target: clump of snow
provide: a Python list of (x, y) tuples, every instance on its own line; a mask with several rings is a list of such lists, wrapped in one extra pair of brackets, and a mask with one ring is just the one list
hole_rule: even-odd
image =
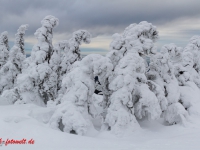
[(174, 103), (170, 105), (169, 105), (166, 112), (164, 114), (165, 120), (168, 121), (169, 124), (173, 124), (180, 123), (184, 125), (185, 125), (186, 121), (187, 123), (188, 113), (183, 106), (179, 103)]

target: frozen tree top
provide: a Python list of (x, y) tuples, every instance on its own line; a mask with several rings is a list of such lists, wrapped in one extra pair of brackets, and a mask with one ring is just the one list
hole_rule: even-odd
[(74, 53), (76, 53), (76, 51), (79, 51), (79, 45), (83, 44), (81, 43), (83, 42), (87, 44), (89, 44), (91, 40), (91, 35), (88, 31), (84, 30), (80, 30), (73, 32), (73, 35), (71, 39), (67, 40), (59, 41), (61, 42), (57, 43), (57, 47), (58, 46), (66, 52), (70, 51)]
[(81, 44), (82, 41), (87, 44), (89, 44), (91, 40), (91, 35), (88, 31), (84, 30), (77, 30), (79, 31), (75, 31), (73, 34), (72, 40), (73, 39), (80, 44)]
[(25, 32), (27, 29), (29, 25), (27, 24), (23, 24), (25, 25), (21, 25), (17, 31), (17, 34), (15, 35), (24, 34), (25, 34)]
[(7, 41), (8, 43), (8, 39), (7, 35), (8, 37), (8, 33), (9, 32), (5, 31), (1, 33), (0, 38), (0, 45), (4, 45)]
[(21, 48), (23, 53), (24, 53), (24, 47), (23, 49), (24, 44), (24, 40), (23, 37), (25, 33), (25, 32), (28, 28), (28, 24), (23, 24), (25, 25), (21, 25), (17, 31), (17, 33), (15, 35), (15, 45), (20, 48)]
[(4, 47), (4, 45), (7, 49), (8, 50), (9, 49), (8, 40), (8, 33), (9, 32), (5, 31), (1, 33), (0, 38), (0, 45)]
[[(110, 45), (110, 49), (114, 52), (110, 52), (112, 53), (108, 54), (108, 57), (112, 57), (112, 55), (119, 55), (116, 57), (120, 57), (125, 55), (126, 53), (136, 51), (134, 52), (138, 52), (142, 57), (146, 55), (150, 55), (153, 54), (153, 55), (157, 52), (157, 48), (153, 45), (157, 38), (158, 40), (158, 32), (155, 26), (152, 25), (152, 24), (145, 21), (144, 21), (137, 24), (132, 24), (127, 27), (122, 34), (119, 34), (117, 33), (112, 36), (113, 40)], [(119, 49), (121, 52), (118, 54), (116, 54)]]
[(196, 36), (193, 36), (190, 40), (189, 45), (188, 43), (184, 50), (185, 51), (189, 51), (193, 52), (193, 53), (198, 51), (199, 49), (200, 51), (200, 36), (194, 35)]
[(49, 15), (45, 17), (41, 22), (42, 26), (43, 26), (47, 28), (51, 28), (56, 27), (59, 23), (59, 19), (53, 16)]
[(142, 38), (145, 38), (150, 39), (154, 41), (157, 39), (158, 39), (158, 32), (155, 25), (154, 27), (152, 24), (145, 21), (143, 21), (138, 24), (131, 24), (124, 30), (123, 37), (127, 37), (136, 39), (144, 37)]
[(190, 39), (190, 43), (194, 44), (195, 45), (200, 48), (200, 36), (196, 35), (194, 36)]

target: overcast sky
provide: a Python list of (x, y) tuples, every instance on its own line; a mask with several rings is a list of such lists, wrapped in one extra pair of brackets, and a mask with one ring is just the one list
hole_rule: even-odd
[(14, 39), (14, 35), (21, 24), (29, 24), (29, 28), (26, 34), (25, 39), (27, 52), (31, 50), (32, 46), (37, 42), (33, 34), (37, 28), (41, 27), (40, 21), (47, 15), (53, 15), (59, 19), (59, 25), (54, 30), (54, 37), (53, 39), (54, 43), (61, 40), (65, 40), (70, 38), (73, 32), (79, 29), (87, 29), (93, 36), (91, 44), (87, 45), (82, 45), (81, 49), (84, 54), (91, 53), (96, 53), (105, 54), (109, 49), (109, 44), (111, 41), (112, 34), (117, 33), (121, 33), (130, 23), (138, 23), (142, 21), (147, 21), (156, 26), (159, 32), (159, 39), (156, 44), (159, 50), (164, 44), (174, 43), (179, 46), (185, 47), (189, 39), (194, 35), (200, 35), (200, 0), (0, 0), (0, 32), (7, 31), (9, 32), (10, 45), (12, 46)]

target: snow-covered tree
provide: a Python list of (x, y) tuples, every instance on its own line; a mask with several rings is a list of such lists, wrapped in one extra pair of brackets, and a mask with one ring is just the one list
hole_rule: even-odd
[(5, 31), (1, 33), (0, 38), (0, 69), (1, 69), (3, 65), (7, 62), (9, 56), (9, 52), (8, 39), (8, 33), (9, 32)]
[(13, 88), (16, 83), (16, 79), (18, 75), (19, 74), (21, 73), (24, 59), (26, 58), (26, 56), (24, 52), (24, 38), (25, 32), (27, 29), (28, 25), (27, 24), (25, 25), (21, 25), (17, 31), (17, 32), (15, 35), (15, 43), (14, 45), (9, 52), (9, 56), (8, 60), (5, 65), (1, 68), (0, 73), (0, 93), (1, 93), (5, 90), (7, 90)]
[[(182, 65), (176, 65), (175, 68), (175, 75), (179, 82), (180, 87), (180, 91), (181, 95), (179, 103), (180, 102), (184, 107), (186, 112), (187, 111), (190, 115), (194, 114), (196, 114), (200, 115), (200, 109), (199, 111), (200, 103), (200, 90), (197, 86), (193, 81), (193, 78), (190, 72), (187, 71), (188, 69)], [(187, 113), (184, 114), (187, 115)]]
[(121, 136), (124, 132), (128, 132), (136, 130), (138, 128), (138, 124), (135, 115), (138, 119), (142, 119), (143, 117), (147, 117), (150, 119), (156, 119), (160, 117), (161, 111), (160, 107), (159, 102), (154, 93), (150, 91), (146, 83), (147, 81), (145, 75), (144, 76), (145, 70), (145, 66), (144, 61), (137, 53), (135, 54), (129, 53), (120, 60), (118, 64), (115, 68), (114, 73), (115, 78), (111, 81), (109, 85), (109, 89), (113, 91), (112, 95), (110, 97), (110, 105), (107, 111), (107, 115), (105, 121), (109, 126), (114, 133)]
[(195, 66), (194, 62), (194, 58), (192, 53), (188, 51), (184, 51), (182, 54), (182, 63), (181, 61), (182, 66), (186, 69), (189, 74), (190, 72), (190, 78), (193, 78), (191, 79), (200, 89), (200, 76), (196, 70), (195, 71), (194, 64)]
[[(196, 70), (195, 69), (196, 64), (193, 62), (198, 60), (193, 59), (199, 54), (197, 50), (195, 53), (192, 53), (195, 44), (197, 49), (198, 45), (198, 36), (194, 36), (191, 40), (191, 43), (187, 45), (185, 49), (184, 50), (180, 47), (178, 47), (174, 44), (173, 43), (165, 45), (162, 47), (161, 52), (163, 54), (169, 54), (169, 57), (173, 64), (176, 64), (183, 65), (183, 67), (185, 67), (188, 72), (190, 72), (191, 77), (193, 81), (197, 84), (198, 87), (200, 87), (200, 77)], [(191, 44), (192, 43), (194, 44)]]
[(180, 123), (184, 124), (186, 119), (187, 119), (187, 113), (185, 109), (181, 103), (180, 104), (181, 95), (179, 85), (174, 73), (174, 68), (170, 58), (170, 55), (167, 53), (164, 54), (158, 53), (151, 59), (150, 66), (150, 70), (147, 74), (149, 79), (159, 85), (165, 93), (165, 97), (167, 98), (168, 104), (167, 108), (164, 112), (164, 118), (169, 124)]
[(54, 47), (53, 54), (50, 61), (50, 66), (53, 70), (57, 72), (58, 76), (58, 89), (60, 89), (62, 80), (67, 73), (72, 69), (72, 65), (77, 61), (80, 61), (82, 58), (80, 52), (80, 48), (79, 48), (82, 43), (83, 42), (87, 44), (91, 43), (90, 42), (91, 36), (89, 32), (85, 30), (79, 30), (74, 32), (72, 38), (68, 40), (65, 40), (57, 43)]
[(17, 86), (20, 96), (20, 100), (16, 103), (33, 103), (44, 106), (45, 103), (50, 100), (54, 100), (57, 95), (57, 74), (49, 65), (53, 52), (52, 40), (53, 36), (53, 28), (58, 25), (58, 19), (53, 16), (48, 15), (50, 16), (47, 16), (41, 21), (42, 27), (36, 30), (35, 35), (38, 41), (33, 47), (30, 58), (26, 58), (30, 61), (28, 64), (26, 59), (25, 62), (25, 68), (22, 73), (17, 78)]
[(65, 44), (63, 56), (60, 67), (60, 75), (62, 76), (69, 72), (71, 69), (73, 63), (82, 59), (80, 52), (80, 48), (79, 47), (82, 43), (83, 42), (87, 44), (89, 44), (91, 39), (91, 35), (88, 31), (84, 30), (79, 30), (74, 32), (72, 38), (68, 40), (65, 41)]
[(92, 97), (94, 93), (95, 88), (94, 77), (97, 75), (102, 83), (110, 74), (112, 70), (112, 65), (109, 59), (100, 55), (96, 54), (90, 54), (82, 59), (82, 60), (73, 64), (73, 68), (64, 78), (62, 82), (62, 88), (64, 92), (61, 98), (60, 104), (58, 104), (55, 112), (50, 121), (50, 126), (55, 129), (59, 129), (65, 132), (75, 132), (76, 134), (83, 135), (93, 126), (90, 120), (90, 116), (95, 117), (97, 113), (94, 106), (92, 101)]
[[(111, 50), (107, 55), (108, 59), (109, 57), (114, 67), (112, 76), (108, 78), (107, 83), (109, 85), (104, 85), (103, 92), (104, 94), (109, 93), (107, 103), (108, 108), (106, 117), (104, 127), (111, 128), (111, 131), (121, 136), (125, 132), (129, 132), (137, 129), (138, 125), (136, 118), (139, 119), (146, 117), (150, 119), (156, 119), (160, 117), (162, 111), (161, 108), (165, 109), (167, 104), (166, 99), (162, 97), (158, 101), (157, 95), (162, 95), (161, 91), (153, 89), (148, 87), (147, 80), (145, 74), (146, 71), (145, 66), (145, 57), (148, 56), (155, 55), (156, 49), (154, 43), (158, 37), (158, 32), (155, 26), (147, 22), (142, 22), (138, 24), (132, 24), (126, 28), (122, 35), (118, 34), (113, 34), (113, 40), (110, 45)], [(161, 107), (161, 103), (163, 106)], [(164, 101), (166, 102), (159, 102)]]
[(183, 51), (183, 48), (181, 47), (176, 46), (174, 43), (172, 43), (164, 45), (161, 49), (161, 53), (165, 54), (169, 54), (169, 56), (173, 64), (176, 64), (181, 62), (182, 61), (182, 57), (181, 55)]
[(34, 34), (38, 40), (38, 43), (35, 45), (34, 46), (31, 53), (31, 57), (35, 64), (39, 64), (47, 62), (49, 63), (53, 50), (52, 42), (53, 34), (53, 28), (57, 26), (59, 22), (59, 20), (53, 16), (49, 16), (51, 15), (47, 16), (41, 21), (42, 27), (36, 30), (35, 34)]
[[(155, 26), (152, 25), (152, 24), (145, 21), (144, 21), (137, 24), (132, 24), (127, 27), (121, 35), (117, 33), (112, 36), (113, 37), (113, 41), (110, 44), (110, 50), (111, 50), (107, 55), (108, 58), (112, 60), (111, 61), (114, 66), (114, 68), (123, 57), (128, 54), (128, 53), (133, 51), (138, 53), (139, 55), (140, 56), (145, 59), (146, 56), (150, 56), (155, 54), (156, 53), (156, 49), (154, 45), (154, 43), (158, 37), (158, 31), (157, 31)], [(104, 93), (104, 96), (107, 100), (106, 100), (107, 102), (111, 93), (108, 88), (109, 82), (110, 81), (105, 81), (107, 82), (106, 84), (102, 89)], [(147, 65), (146, 60), (145, 63)]]
[(189, 44), (185, 47), (184, 51), (188, 51), (192, 53), (193, 55), (194, 66), (193, 66), (198, 73), (199, 75), (200, 73), (200, 36), (193, 36), (190, 40)]

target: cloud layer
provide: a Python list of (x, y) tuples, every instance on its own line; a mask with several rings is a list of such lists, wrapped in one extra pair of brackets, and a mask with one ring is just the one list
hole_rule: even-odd
[[(176, 40), (181, 46), (185, 46), (183, 43), (190, 39), (187, 39), (195, 34), (200, 34), (200, 13), (199, 8), (200, 4), (200, 0), (170, 0), (166, 1), (156, 0), (111, 0), (113, 1), (104, 0), (41, 0), (28, 1), (20, 0), (15, 1), (11, 0), (1, 0), (0, 7), (0, 32), (8, 31), (10, 40), (13, 40), (17, 28), (22, 24), (30, 24), (29, 28), (26, 34), (27, 38), (26, 42), (32, 43), (36, 42), (33, 35), (36, 29), (41, 26), (40, 21), (47, 15), (53, 15), (60, 19), (60, 25), (54, 30), (55, 34), (54, 39), (57, 41), (70, 38), (71, 33), (79, 29), (86, 29), (91, 33), (96, 43), (93, 43), (97, 49), (99, 40), (99, 48), (101, 49), (104, 42), (111, 40), (111, 35), (117, 32), (121, 33), (125, 27), (132, 23), (138, 23), (145, 20), (157, 26), (160, 33), (160, 39), (157, 44), (159, 48), (164, 43), (172, 42), (176, 43)], [(103, 41), (97, 38), (107, 37)]]

